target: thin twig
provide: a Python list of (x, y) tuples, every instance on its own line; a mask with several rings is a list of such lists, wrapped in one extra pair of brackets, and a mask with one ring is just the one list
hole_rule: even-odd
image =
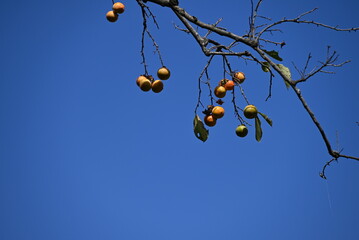
[(335, 50), (331, 54), (329, 45), (327, 48), (327, 57), (325, 61), (326, 62), (322, 62), (320, 67), (315, 67), (310, 73), (306, 73), (309, 63), (310, 59), (312, 58), (310, 54), (309, 55), (306, 62), (304, 69), (300, 71), (301, 77), (299, 80), (293, 81), (294, 85), (295, 85), (301, 82), (304, 82), (318, 73), (329, 73), (331, 74), (335, 72), (324, 71), (323, 69), (327, 67), (340, 67), (350, 62), (350, 60), (348, 60), (338, 64), (333, 64), (338, 60), (338, 56)]
[[(201, 47), (203, 53), (212, 59), (214, 55), (222, 55), (223, 57), (231, 55), (238, 56), (245, 60), (250, 60), (262, 64), (257, 57), (253, 56), (248, 50), (246, 55), (240, 55), (244, 52), (237, 52), (225, 47), (225, 44), (214, 44), (212, 40), (206, 39), (210, 32), (234, 41), (233, 46), (241, 43), (255, 51), (264, 61), (269, 64), (272, 70), (280, 75), (284, 80), (293, 90), (319, 132), (326, 146), (328, 152), (333, 158), (326, 167), (333, 161), (343, 158), (351, 159), (359, 161), (357, 157), (345, 155), (333, 150), (324, 130), (304, 98), (300, 90), (296, 85), (300, 82), (304, 82), (311, 77), (321, 72), (331, 73), (324, 68), (328, 67), (339, 67), (349, 62), (349, 60), (338, 64), (334, 64), (338, 58), (336, 52), (327, 55), (327, 59), (319, 67), (315, 67), (311, 72), (306, 73), (311, 57), (308, 57), (303, 71), (299, 72), (302, 78), (294, 82), (290, 76), (271, 59), (269, 55), (264, 52), (259, 45), (259, 41), (276, 44), (271, 40), (264, 39), (260, 36), (265, 33), (273, 33), (282, 30), (273, 28), (284, 23), (297, 23), (314, 25), (336, 31), (346, 31), (344, 32), (358, 31), (359, 29), (355, 27), (351, 28), (340, 28), (337, 26), (332, 26), (310, 20), (303, 20), (302, 18), (318, 9), (315, 8), (301, 14), (297, 17), (292, 19), (284, 19), (264, 26), (262, 30), (257, 33), (252, 33), (257, 29), (255, 25), (255, 20), (258, 16), (257, 11), (262, 0), (259, 0), (255, 8), (252, 0), (252, 14), (250, 20), (249, 34), (241, 36), (222, 28), (212, 24), (208, 24), (201, 21), (196, 17), (189, 14), (182, 8), (178, 6), (178, 1), (166, 0), (146, 0), (162, 6), (171, 8), (176, 15), (182, 22)], [(208, 31), (205, 39), (201, 37), (197, 30), (191, 24)], [(209, 78), (206, 67), (202, 74), (206, 74), (207, 80), (206, 84), (210, 87)], [(248, 104), (250, 103), (245, 96), (243, 88), (239, 85), (242, 95)], [(209, 43), (213, 44), (215, 51), (211, 51), (206, 47)], [(199, 98), (196, 109), (201, 103)], [(211, 103), (213, 98), (210, 90)], [(200, 79), (198, 84), (201, 84)], [(323, 170), (323, 177), (325, 175)], [(237, 106), (235, 109), (239, 109)]]
[(344, 31), (348, 32), (353, 31), (358, 31), (359, 29), (358, 27), (349, 28), (345, 29), (346, 28), (340, 28), (336, 26), (332, 26), (324, 24), (311, 20), (312, 21), (304, 20), (300, 20), (303, 16), (307, 15), (317, 10), (317, 8), (315, 8), (313, 9), (301, 14), (297, 17), (293, 19), (285, 19), (285, 18), (281, 20), (271, 24), (261, 30), (257, 35), (257, 39), (259, 39), (263, 33), (267, 32), (273, 27), (280, 24), (287, 23), (303, 23), (310, 24), (326, 28), (337, 31)]
[(206, 72), (206, 76), (208, 76), (208, 74), (207, 70), (210, 65), (212, 60), (214, 56), (211, 56), (207, 62), (198, 79), (198, 88), (199, 90), (197, 103), (195, 109), (195, 114), (197, 114), (197, 112), (198, 108), (201, 104), (203, 108), (203, 105), (201, 101), (201, 95), (202, 91), (201, 86), (201, 79)]

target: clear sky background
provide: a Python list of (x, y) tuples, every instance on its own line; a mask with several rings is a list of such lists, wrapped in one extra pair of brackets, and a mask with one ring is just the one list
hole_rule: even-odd
[[(268, 78), (257, 66), (232, 59), (232, 67), (245, 72), (248, 78), (243, 85), (251, 102), (273, 119), (274, 124), (272, 128), (263, 122), (263, 141), (257, 144), (251, 127), (248, 137), (243, 139), (236, 136), (234, 130), (238, 123), (231, 111), (230, 98), (225, 99), (226, 116), (210, 131), (209, 140), (204, 143), (195, 138), (192, 129), (193, 112), (197, 99), (197, 79), (207, 60), (191, 37), (173, 28), (173, 23), (181, 24), (168, 9), (148, 3), (160, 24), (160, 30), (150, 28), (160, 47), (165, 63), (172, 70), (172, 77), (166, 82), (164, 91), (159, 94), (141, 92), (135, 84), (136, 77), (144, 72), (140, 56), (142, 21), (140, 9), (134, 0), (123, 1), (126, 5), (126, 10), (117, 23), (106, 22), (105, 14), (111, 7), (111, 1), (69, 1), (20, 0), (1, 2), (0, 14), (0, 240), (56, 240), (101, 239), (144, 240), (293, 239), (355, 240), (359, 238), (359, 163), (352, 160), (342, 160), (327, 169), (328, 180), (324, 181), (318, 174), (325, 163), (330, 159), (320, 135), (294, 94), (286, 89), (281, 78), (274, 78), (273, 97), (265, 103), (268, 90)], [(326, 46), (330, 45), (340, 53), (340, 60), (352, 59), (351, 63), (339, 69), (335, 75), (319, 75), (300, 87), (335, 148), (344, 148), (343, 153), (358, 156), (359, 119), (358, 82), (359, 50), (359, 33), (341, 33), (306, 25), (283, 25), (284, 32), (273, 36), (273, 40), (285, 40), (287, 44), (280, 52), (284, 64), (292, 68), (292, 61), (302, 67), (309, 52), (313, 54), (313, 64), (325, 58)], [(294, 17), (317, 6), (319, 10), (307, 19), (344, 27), (359, 26), (359, 2), (352, 0), (285, 1), (267, 0), (263, 4), (261, 13), (276, 20), (286, 17)], [(213, 23), (223, 16), (222, 26), (243, 35), (248, 27), (250, 0), (233, 1), (182, 1), (181, 6), (205, 22)], [(161, 65), (147, 41), (146, 50), (150, 72), (154, 74)], [(210, 69), (211, 78), (216, 82), (222, 78), (221, 62), (219, 58)], [(239, 106), (244, 107), (245, 103), (239, 98)], [(294, 78), (299, 76), (293, 71)]]

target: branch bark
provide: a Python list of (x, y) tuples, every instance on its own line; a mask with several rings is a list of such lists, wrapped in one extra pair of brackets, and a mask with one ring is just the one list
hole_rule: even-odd
[[(211, 60), (214, 55), (231, 56), (239, 56), (237, 57), (247, 56), (259, 64), (264, 65), (254, 55), (254, 53), (258, 54), (262, 59), (272, 67), (275, 73), (279, 74), (292, 89), (305, 110), (309, 115), (313, 123), (318, 130), (322, 138), (327, 149), (328, 154), (334, 158), (325, 165), (320, 175), (326, 180), (324, 170), (331, 162), (340, 158), (350, 159), (359, 161), (359, 157), (344, 155), (339, 152), (333, 150), (332, 146), (323, 128), (306, 101), (297, 85), (299, 83), (304, 82), (318, 73), (325, 72), (323, 69), (327, 67), (338, 67), (347, 63), (348, 61), (338, 64), (333, 64), (337, 59), (336, 52), (327, 55), (327, 59), (321, 66), (316, 68), (306, 75), (305, 71), (308, 66), (311, 55), (309, 56), (301, 77), (299, 80), (294, 80), (283, 71), (260, 46), (259, 41), (265, 41), (283, 47), (285, 43), (277, 43), (261, 37), (264, 33), (268, 32), (279, 31), (278, 29), (273, 29), (274, 26), (278, 26), (284, 23), (299, 23), (310, 24), (336, 31), (346, 31), (344, 32), (358, 31), (359, 28), (339, 28), (336, 26), (331, 26), (310, 20), (303, 20), (302, 18), (317, 10), (316, 8), (301, 14), (295, 18), (291, 19), (285, 19), (266, 25), (262, 25), (262, 31), (254, 32), (259, 28), (255, 26), (255, 21), (258, 14), (258, 10), (263, 0), (258, 0), (257, 5), (253, 7), (250, 20), (249, 33), (241, 36), (217, 26), (217, 24), (208, 24), (201, 21), (196, 17), (190, 14), (178, 5), (178, 1), (168, 0), (145, 0), (142, 2), (151, 2), (160, 6), (170, 8), (177, 17), (200, 46), (203, 52), (207, 56), (211, 56)], [(236, 52), (231, 50), (232, 44), (229, 48), (208, 38), (209, 33), (214, 33), (233, 40), (233, 43), (241, 43), (253, 49), (253, 53), (247, 51), (243, 52)], [(208, 34), (202, 37), (192, 24), (204, 29), (208, 30)], [(208, 44), (213, 44), (213, 48), (207, 48)], [(271, 78), (274, 76), (273, 71), (270, 70)], [(201, 104), (199, 98), (196, 108)], [(253, 1), (251, 6), (254, 6)]]

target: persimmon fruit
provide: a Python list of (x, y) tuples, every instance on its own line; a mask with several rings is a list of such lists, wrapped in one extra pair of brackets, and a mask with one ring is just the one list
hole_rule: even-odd
[(223, 117), (225, 112), (224, 108), (220, 106), (215, 106), (212, 110), (212, 116), (217, 119), (218, 119)]
[(139, 85), (139, 86), (141, 90), (146, 92), (150, 90), (151, 90), (152, 86), (151, 81), (147, 79), (143, 80), (142, 80)]
[(160, 67), (162, 68), (158, 69), (157, 74), (158, 78), (162, 80), (166, 80), (169, 79), (169, 78), (171, 74), (168, 68), (164, 67)]
[(114, 3), (112, 8), (115, 13), (121, 14), (125, 11), (125, 7), (124, 4), (121, 3), (121, 2), (118, 2)]
[(221, 98), (225, 97), (226, 93), (226, 90), (224, 86), (218, 86), (214, 89), (214, 93), (216, 97)]
[(158, 93), (162, 91), (164, 87), (164, 85), (162, 81), (160, 80), (155, 80), (152, 84), (152, 91), (156, 93)]
[(248, 130), (246, 126), (242, 124), (243, 125), (239, 125), (236, 129), (235, 131), (237, 136), (241, 137), (245, 137), (248, 133)]
[(141, 82), (141, 81), (146, 80), (150, 80), (148, 78), (143, 75), (139, 76), (136, 80), (136, 83), (139, 87)]
[(249, 119), (252, 119), (256, 117), (258, 112), (257, 108), (253, 105), (247, 105), (244, 109), (244, 116)]
[(216, 125), (216, 120), (217, 122), (216, 118), (215, 118), (211, 115), (207, 115), (204, 117), (204, 121), (207, 126), (211, 127)]
[(226, 90), (233, 90), (235, 85), (234, 81), (230, 80), (228, 80), (225, 84), (224, 86)]
[(243, 83), (245, 79), (245, 74), (242, 72), (236, 72), (233, 76), (233, 80), (238, 82), (239, 83)]
[(118, 18), (117, 12), (116, 14), (114, 11), (108, 11), (106, 15), (107, 20), (110, 22), (116, 22)]

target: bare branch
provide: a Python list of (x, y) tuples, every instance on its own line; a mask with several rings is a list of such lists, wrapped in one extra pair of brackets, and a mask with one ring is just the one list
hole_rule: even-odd
[(311, 59), (312, 58), (311, 53), (309, 53), (307, 59), (304, 69), (302, 73), (304, 75), (302, 75), (304, 78), (305, 74), (305, 73), (308, 67), (309, 63)]
[(340, 154), (339, 153), (339, 157), (341, 157), (345, 158), (359, 161), (359, 158), (357, 157), (351, 156)]
[(340, 157), (344, 158), (351, 159), (359, 161), (359, 158), (350, 156), (343, 155), (337, 152), (336, 151), (337, 155), (338, 156), (333, 158), (324, 165), (322, 170), (319, 174), (323, 179), (327, 179), (325, 172), (325, 171), (328, 166), (330, 166), (331, 163), (335, 161), (335, 162), (339, 162), (338, 161)]
[[(197, 103), (195, 109), (195, 114), (197, 114), (197, 112), (198, 108), (201, 104), (203, 108), (203, 105), (201, 101), (201, 95), (202, 91), (201, 86), (201, 80), (204, 74), (206, 74), (207, 78), (207, 82), (208, 80), (208, 72), (207, 72), (209, 65), (210, 67), (211, 61), (212, 61), (214, 56), (211, 56), (207, 62), (207, 63), (201, 73), (198, 80), (198, 88), (199, 90)], [(212, 104), (213, 106), (213, 103)]]
[(333, 64), (337, 61), (338, 57), (338, 54), (334, 50), (331, 54), (330, 52), (330, 48), (328, 45), (327, 52), (327, 56), (326, 61), (321, 63), (321, 66), (317, 67), (314, 68), (311, 72), (307, 74), (306, 72), (311, 58), (312, 58), (311, 54), (309, 54), (304, 68), (301, 72), (300, 70), (301, 79), (292, 82), (296, 85), (301, 82), (305, 82), (306, 81), (310, 78), (318, 73), (327, 73), (332, 74), (335, 72), (324, 71), (323, 69), (327, 67), (340, 67), (350, 62), (350, 60), (348, 60), (338, 64)]
[(337, 158), (333, 158), (324, 165), (322, 170), (319, 174), (319, 176), (326, 180), (327, 178), (325, 174), (325, 171), (328, 166), (330, 166), (330, 164), (334, 161), (338, 162), (338, 159)]
[(262, 2), (262, 0), (259, 0), (257, 3), (255, 9), (254, 6), (253, 0), (251, 0), (251, 4), (252, 10), (250, 20), (250, 31), (249, 29), (250, 35), (249, 33), (250, 38), (254, 39), (255, 33), (255, 32), (258, 27), (255, 26), (256, 19), (258, 16), (258, 11), (260, 6)]
[(180, 31), (184, 32), (188, 34), (190, 34), (190, 31), (187, 29), (181, 28), (177, 25), (174, 23), (173, 24), (175, 28), (176, 29)]
[(265, 101), (269, 101), (267, 100), (270, 99), (272, 95), (272, 91), (273, 77), (274, 76), (271, 70), (269, 70), (270, 72), (270, 77), (269, 88), (269, 92), (267, 98), (266, 97)]
[(143, 19), (143, 30), (141, 36), (141, 48), (142, 64), (144, 65), (145, 75), (148, 75), (147, 65), (144, 51), (145, 45), (145, 33), (147, 34), (152, 41), (153, 45), (155, 48), (155, 53), (157, 53), (158, 54), (161, 65), (164, 66), (163, 60), (159, 49), (159, 46), (156, 42), (154, 38), (148, 29), (147, 22), (147, 18), (150, 16), (153, 20), (154, 23), (159, 30), (159, 26), (154, 15), (151, 11), (148, 6), (145, 5), (142, 1), (138, 0), (136, 0), (139, 5), (141, 8), (142, 15)]
[(159, 25), (157, 21), (155, 16), (147, 5), (146, 5), (140, 0), (136, 0), (137, 2), (141, 7), (141, 8), (145, 10), (145, 12), (146, 18), (150, 16), (152, 19), (157, 28), (158, 29), (159, 29)]
[[(245, 44), (249, 46), (257, 46), (257, 41), (252, 40), (235, 34), (231, 32), (227, 31), (222, 28), (213, 25), (207, 24), (199, 20), (195, 17), (187, 13), (184, 9), (179, 7), (180, 6), (175, 6), (171, 8), (175, 13), (178, 16), (180, 16), (202, 28), (205, 29), (209, 30), (218, 34), (219, 35), (224, 36)], [(180, 17), (181, 21), (184, 21), (181, 19)]]
[(300, 20), (303, 16), (307, 15), (317, 10), (317, 8), (315, 8), (313, 9), (301, 14), (297, 17), (293, 19), (285, 19), (285, 18), (281, 20), (271, 24), (266, 27), (260, 31), (257, 35), (257, 39), (259, 39), (263, 33), (270, 31), (271, 28), (277, 25), (285, 23), (303, 23), (310, 24), (326, 28), (337, 31), (344, 31), (348, 32), (353, 31), (358, 31), (359, 29), (359, 28), (340, 28), (337, 26), (332, 26), (324, 24), (311, 20), (312, 21), (304, 20)]
[(260, 38), (259, 40), (262, 41), (276, 45), (278, 45), (282, 47), (286, 45), (287, 44), (283, 41), (281, 42), (277, 42), (265, 39)]
[(321, 135), (323, 140), (324, 141), (328, 152), (331, 156), (335, 157), (337, 156), (335, 150), (334, 152), (329, 141), (324, 130), (319, 122), (315, 116), (314, 113), (309, 107), (306, 101), (302, 95), (300, 89), (295, 86), (296, 85), (291, 85), (298, 98), (302, 104), (303, 106), (310, 116), (314, 124), (315, 124)]
[[(216, 27), (223, 19), (221, 18), (218, 20), (217, 21), (215, 24), (212, 25)], [(208, 30), (207, 34), (203, 37), (206, 38), (211, 34), (209, 33), (213, 33), (212, 32), (211, 30)]]
[(146, 31), (146, 32), (148, 36), (149, 36), (152, 41), (153, 45), (155, 48), (155, 54), (157, 51), (161, 65), (164, 66), (164, 64), (161, 53), (160, 54), (159, 46), (156, 42), (154, 38), (148, 30), (147, 28)]
[[(202, 75), (206, 74), (207, 80), (205, 83), (209, 86), (211, 102), (213, 106), (213, 98), (210, 86), (208, 72), (208, 67), (215, 55), (221, 55), (226, 62), (231, 74), (232, 73), (227, 56), (238, 56), (245, 60), (250, 60), (258, 63), (264, 66), (263, 61), (270, 66), (270, 91), (267, 100), (271, 95), (272, 78), (274, 77), (274, 72), (278, 73), (293, 90), (319, 132), (324, 142), (328, 152), (333, 158), (324, 167), (321, 176), (325, 178), (325, 168), (332, 162), (342, 158), (357, 160), (359, 161), (359, 158), (342, 154), (333, 150), (324, 130), (304, 98), (300, 89), (296, 86), (300, 82), (304, 82), (313, 76), (319, 73), (333, 73), (325, 69), (328, 67), (340, 67), (349, 62), (347, 61), (337, 64), (338, 55), (334, 50), (331, 54), (328, 47), (327, 59), (308, 73), (307, 73), (312, 56), (309, 54), (303, 70), (299, 70), (294, 64), (301, 78), (295, 81), (281, 68), (271, 58), (259, 45), (259, 41), (277, 45), (284, 46), (286, 42), (276, 42), (269, 39), (265, 39), (261, 37), (264, 33), (273, 33), (281, 30), (274, 27), (284, 23), (297, 23), (314, 25), (332, 30), (350, 32), (359, 30), (359, 28), (340, 28), (337, 26), (332, 26), (310, 20), (302, 19), (306, 16), (317, 10), (316, 8), (303, 13), (292, 19), (283, 18), (282, 20), (269, 24), (263, 24), (259, 26), (255, 26), (256, 18), (260, 17), (258, 14), (258, 10), (263, 0), (259, 0), (254, 8), (253, 0), (251, 0), (252, 6), (252, 11), (249, 24), (250, 25), (248, 34), (241, 36), (217, 26), (221, 19), (214, 24), (208, 24), (201, 21), (196, 17), (188, 13), (182, 8), (178, 6), (178, 1), (174, 0), (142, 0), (145, 2), (151, 2), (171, 9), (184, 25), (187, 29), (179, 29), (191, 34), (200, 46), (204, 54), (210, 58), (200, 76), (199, 81), (199, 96), (195, 111), (196, 112), (199, 105), (203, 106), (201, 102), (201, 91), (200, 87)], [(228, 46), (220, 43), (208, 38), (211, 32), (234, 41)], [(252, 49), (253, 53), (246, 51), (241, 52), (232, 50), (233, 47), (237, 45), (241, 43)], [(234, 91), (232, 101), (234, 101), (235, 114), (241, 122), (241, 118), (239, 112), (240, 108), (236, 106)], [(191, 24), (193, 24), (202, 29), (207, 30), (207, 33), (203, 38)], [(241, 85), (238, 86), (245, 101), (249, 104), (248, 100)], [(259, 27), (264, 27), (261, 31), (255, 33)], [(259, 55), (262, 61), (255, 57), (254, 53)], [(208, 44), (214, 45), (207, 49)]]
[(141, 8), (143, 20), (143, 28), (141, 36), (141, 48), (142, 64), (144, 65), (145, 75), (148, 75), (147, 65), (144, 51), (145, 45), (145, 34), (147, 30), (147, 20), (145, 8), (143, 3), (139, 1), (137, 1)]
[(183, 23), (190, 33), (195, 39), (200, 46), (205, 55), (209, 56), (208, 55), (208, 52), (206, 48), (206, 46), (208, 42), (203, 38), (200, 35), (192, 26), (187, 20), (186, 18), (181, 15), (176, 11), (173, 12), (176, 14), (176, 15), (181, 21)]

